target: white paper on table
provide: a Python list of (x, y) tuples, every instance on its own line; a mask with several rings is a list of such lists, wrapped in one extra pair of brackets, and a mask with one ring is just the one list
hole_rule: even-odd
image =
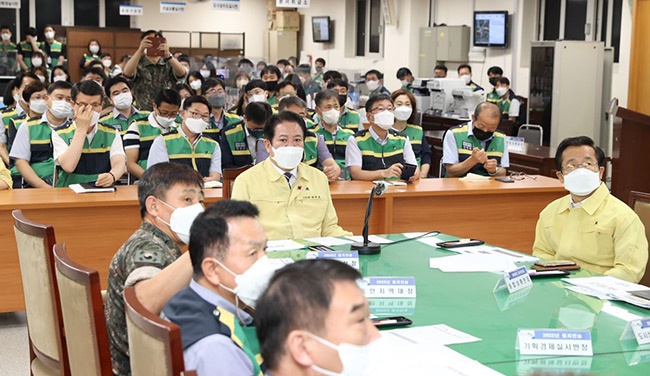
[(204, 182), (204, 188), (222, 188), (222, 183), (218, 181), (208, 181)]
[(382, 337), (376, 345), (372, 347), (370, 356), (373, 361), (363, 373), (364, 376), (425, 375), (441, 375), (445, 376), (472, 375), (484, 375), (488, 376), (501, 374), (476, 361), (444, 346), (440, 345), (418, 344), (410, 342), (393, 335), (386, 335), (390, 332), (383, 332)]
[(485, 245), (480, 245), (476, 246), (463, 247), (451, 248), (444, 248), (450, 251), (459, 253), (464, 254), (471, 254), (494, 255), (500, 255), (505, 256), (510, 259), (514, 262), (535, 262), (539, 260), (539, 258), (528, 255), (522, 254), (508, 250), (498, 247), (491, 246)]
[(282, 240), (272, 240), (267, 242), (267, 247), (266, 251), (269, 252), (285, 251), (302, 249), (306, 248), (306, 246), (293, 240), (289, 239)]
[(383, 332), (383, 334), (396, 336), (403, 339), (407, 339), (415, 343), (425, 345), (443, 345), (469, 343), (474, 342), (481, 341), (481, 339), (458, 330), (444, 324), (396, 329)]
[(485, 176), (479, 175), (472, 173), (468, 173), (465, 177), (458, 179), (462, 181), (476, 182), (485, 181), (489, 181), (490, 177), (489, 176)]
[(462, 254), (429, 259), (430, 268), (437, 268), (444, 272), (501, 272), (514, 269), (516, 266), (509, 258), (504, 255)]
[(350, 244), (353, 242), (351, 240), (339, 238), (331, 237), (315, 237), (313, 238), (305, 238), (304, 240), (315, 243), (320, 245), (329, 246), (334, 246)]
[(618, 318), (627, 322), (642, 319), (643, 317), (635, 314), (623, 308), (614, 306), (610, 302), (605, 302), (602, 307), (601, 311)]
[[(376, 235), (369, 235), (368, 239), (369, 241), (374, 243), (383, 244), (391, 243), (394, 241), (380, 237)], [(361, 236), (346, 236), (346, 238), (351, 240), (355, 242), (363, 242), (363, 237)]]
[(627, 291), (650, 290), (650, 288), (642, 285), (632, 283), (608, 276), (600, 276), (598, 277), (574, 278), (564, 278), (563, 281), (574, 287), (566, 286), (565, 288), (581, 293), (597, 297), (602, 299), (617, 300), (623, 301), (640, 307), (650, 309), (650, 301), (633, 295)]

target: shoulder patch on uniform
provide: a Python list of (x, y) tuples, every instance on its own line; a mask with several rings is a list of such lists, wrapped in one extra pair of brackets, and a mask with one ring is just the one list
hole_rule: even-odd
[(163, 251), (157, 250), (141, 250), (136, 250), (135, 259), (135, 263), (139, 263), (162, 264), (164, 256)]

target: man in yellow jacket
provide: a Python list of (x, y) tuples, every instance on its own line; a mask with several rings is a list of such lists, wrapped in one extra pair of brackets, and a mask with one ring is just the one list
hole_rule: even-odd
[(338, 218), (331, 197), (327, 177), (319, 170), (302, 163), (304, 149), (303, 144), (307, 129), (304, 121), (300, 116), (288, 111), (284, 111), (272, 116), (267, 122), (264, 131), (265, 138), (264, 144), (271, 157), (241, 174), (236, 180), (233, 187), (232, 199), (247, 200), (255, 204), (260, 210), (259, 218), (270, 240), (328, 236), (343, 236), (352, 234), (338, 226)]

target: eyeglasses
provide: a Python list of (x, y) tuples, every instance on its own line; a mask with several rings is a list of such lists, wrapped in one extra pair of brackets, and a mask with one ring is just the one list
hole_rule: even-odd
[(385, 108), (381, 107), (377, 107), (375, 108), (370, 110), (370, 113), (381, 112), (385, 111), (386, 110), (390, 112), (392, 112), (394, 111), (394, 107), (389, 107)]
[(595, 170), (598, 166), (597, 162), (596, 162), (592, 160), (587, 160), (579, 164), (571, 163), (569, 163), (562, 168), (563, 172), (569, 173), (573, 171), (578, 168), (586, 168), (590, 170)]
[(211, 89), (205, 93), (207, 94), (205, 95), (210, 95), (221, 94), (221, 95), (225, 94), (225, 91), (222, 89), (216, 90), (218, 89)]
[(196, 119), (200, 118), (205, 121), (208, 122), (210, 121), (210, 116), (208, 115), (203, 115), (197, 112), (196, 112), (189, 110), (187, 111), (190, 117)]
[(526, 179), (524, 178), (529, 178), (533, 180), (537, 180), (537, 176), (528, 175), (524, 172), (511, 172), (509, 175), (509, 176), (512, 180), (516, 180), (519, 181)]

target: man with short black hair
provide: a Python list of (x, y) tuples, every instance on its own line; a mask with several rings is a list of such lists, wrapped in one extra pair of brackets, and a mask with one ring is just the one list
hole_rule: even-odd
[(138, 301), (149, 311), (157, 315), (173, 295), (189, 284), (192, 274), (192, 267), (189, 252), (182, 255), (181, 248), (189, 242), (191, 226), (194, 220), (203, 210), (203, 185), (202, 178), (197, 172), (186, 166), (172, 163), (161, 163), (145, 171), (138, 186), (138, 196), (142, 224), (120, 248), (113, 257), (108, 272), (108, 287), (106, 293), (105, 311), (112, 362), (113, 373), (117, 375), (130, 375), (130, 366), (127, 330), (123, 293), (125, 287), (134, 286)]
[(93, 81), (101, 87), (103, 87), (103, 83), (104, 83), (107, 77), (104, 71), (104, 69), (99, 66), (91, 65), (82, 70), (81, 75), (80, 81)]
[(255, 316), (255, 323), (260, 344), (261, 353), (271, 375), (291, 375), (340, 374), (344, 371), (359, 373), (360, 369), (352, 370), (348, 361), (356, 361), (362, 369), (369, 365), (364, 363), (367, 359), (348, 359), (342, 351), (336, 349), (343, 344), (364, 347), (379, 338), (380, 334), (369, 318), (369, 304), (358, 284), (361, 276), (357, 270), (343, 263), (332, 260), (304, 260), (288, 265), (276, 272), (258, 303)]
[(211, 107), (206, 98), (199, 96), (192, 96), (184, 99), (181, 114), (183, 121), (181, 126), (165, 134), (158, 136), (154, 141), (151, 147), (147, 165), (147, 169), (158, 163), (171, 161), (192, 167), (204, 177), (204, 181), (219, 181), (221, 177), (221, 151), (218, 143), (212, 139), (203, 135), (210, 119)]
[(504, 77), (496, 77), (495, 86), (492, 92), (489, 93), (486, 101), (494, 103), (501, 109), (503, 119), (508, 119), (515, 122), (520, 112), (520, 101), (510, 88), (510, 82), (508, 78)]
[(383, 74), (375, 69), (370, 69), (364, 76), (366, 86), (370, 92), (369, 97), (371, 98), (377, 95), (381, 94), (385, 94), (390, 95), (390, 91), (383, 86)]
[(447, 76), (448, 69), (445, 65), (439, 64), (434, 67), (434, 78), (446, 78)]
[(269, 118), (264, 128), (265, 148), (271, 157), (244, 172), (235, 181), (232, 192), (232, 198), (251, 201), (260, 208), (260, 221), (270, 239), (286, 239), (327, 236), (343, 236), (352, 234), (340, 228), (330, 194), (328, 180), (324, 173), (301, 162), (305, 152), (304, 143), (307, 133), (305, 122), (299, 115), (288, 111), (283, 111)]
[(338, 101), (340, 108), (340, 112), (339, 125), (343, 128), (349, 129), (355, 132), (359, 130), (360, 124), (360, 119), (358, 111), (349, 108), (346, 104), (352, 101), (348, 99), (349, 91), (349, 87), (347, 83), (341, 79), (332, 79), (327, 84), (327, 89), (332, 90), (338, 93)]
[(142, 33), (140, 45), (133, 55), (124, 67), (123, 72), (124, 76), (134, 81), (134, 98), (140, 109), (151, 110), (155, 97), (160, 90), (173, 88), (176, 82), (185, 78), (187, 73), (182, 64), (171, 54), (167, 43), (160, 43), (158, 49), (163, 52), (163, 56), (158, 55), (152, 56), (145, 54), (145, 50), (151, 49), (153, 45), (153, 38), (163, 38), (162, 33), (154, 30), (148, 30)]
[(34, 74), (30, 72), (18, 73), (13, 81), (12, 95), (15, 102), (15, 107), (6, 108), (2, 110), (2, 121), (4, 126), (2, 130), (0, 130), (0, 156), (7, 166), (9, 165), (9, 150), (11, 145), (8, 144), (9, 138), (9, 127), (11, 120), (13, 120), (24, 116), (29, 110), (29, 104), (25, 102), (22, 96), (23, 90), (33, 82), (39, 81), (38, 77)]
[(62, 66), (65, 61), (66, 50), (66, 46), (61, 43), (55, 39), (55, 31), (53, 26), (47, 25), (44, 29), (45, 42), (42, 43), (42, 49), (45, 55), (48, 59), (48, 66), (53, 67), (58, 66)]
[(100, 111), (102, 110), (103, 96), (104, 92), (100, 86), (93, 82), (84, 81), (74, 85), (71, 91), (71, 97), (74, 103), (75, 120), (57, 128), (52, 134), (53, 154), (56, 165), (60, 166), (62, 170), (59, 175), (56, 183), (56, 187), (65, 187), (75, 183), (93, 183), (101, 187), (110, 187), (126, 172), (126, 163), (122, 140), (117, 130), (99, 123)]
[(403, 68), (399, 68), (396, 74), (396, 78), (400, 81), (403, 89), (412, 90), (411, 88), (412, 82), (413, 84), (414, 79), (413, 75), (409, 68), (405, 67), (401, 67)]
[[(269, 104), (273, 107), (277, 107), (277, 85), (283, 76), (278, 66), (270, 65), (264, 68), (263, 68), (260, 74), (262, 81), (264, 82), (267, 95), (267, 100)], [(287, 65), (290, 66), (287, 61)]]
[(32, 68), (32, 64), (31, 60), (33, 52), (39, 52), (43, 55), (42, 47), (42, 43), (38, 43), (38, 33), (37, 29), (33, 27), (28, 27), (25, 32), (25, 40), (20, 42), (17, 49), (17, 61), (20, 66), (22, 71), (28, 71)]
[[(339, 126), (340, 107), (339, 92), (328, 89), (317, 94), (315, 99), (316, 109), (320, 122), (315, 131), (316, 134), (322, 136), (327, 147), (333, 158), (341, 170), (346, 170), (345, 158), (346, 154), (346, 148), (349, 138), (355, 134), (351, 129), (345, 129)], [(347, 170), (344, 176), (347, 178)]]
[(52, 188), (53, 184), (54, 170), (53, 147), (51, 142), (53, 130), (70, 122), (69, 118), (72, 114), (71, 84), (66, 81), (59, 81), (49, 85), (45, 99), (46, 109), (42, 116), (30, 119), (18, 129), (12, 148), (10, 156), (15, 160), (17, 170), (24, 179), (24, 187), (45, 188)]
[(113, 127), (119, 131), (121, 136), (124, 137), (130, 124), (135, 121), (139, 114), (139, 110), (133, 106), (133, 97), (132, 93), (133, 83), (122, 75), (109, 78), (105, 86), (105, 92), (113, 109), (104, 115), (100, 120), (101, 123)]
[(482, 102), (476, 108), (472, 116), (472, 122), (470, 123), (450, 128), (445, 134), (443, 141), (443, 163), (446, 170), (445, 177), (464, 177), (467, 173), (472, 173), (487, 176), (506, 176), (506, 167), (509, 167), (509, 156), (505, 141), (505, 134), (497, 129), (501, 119), (501, 111), (494, 103)]
[(458, 78), (465, 80), (465, 84), (471, 88), (473, 92), (481, 91), (484, 89), (472, 81), (472, 69), (470, 65), (466, 64), (462, 64), (457, 67)]
[(263, 149), (264, 125), (273, 113), (271, 106), (265, 102), (254, 102), (247, 105), (244, 114), (243, 120), (230, 125), (223, 130), (223, 135), (220, 141), (220, 146), (222, 153), (222, 168), (237, 168), (256, 163), (259, 152)]
[(201, 92), (213, 109), (210, 115), (210, 123), (208, 127), (204, 132), (206, 136), (211, 138), (216, 141), (219, 142), (222, 136), (221, 132), (225, 128), (240, 121), (240, 118), (236, 115), (227, 113), (225, 110), (226, 102), (226, 86), (222, 79), (212, 77), (205, 80), (201, 86)]
[(4, 75), (14, 74), (16, 70), (16, 59), (17, 45), (11, 41), (12, 35), (12, 31), (10, 27), (6, 25), (2, 25), (0, 28), (0, 35), (1, 39), (0, 46), (0, 52), (2, 59), (0, 62), (3, 69), (0, 73)]
[(395, 122), (394, 111), (394, 106), (391, 96), (384, 94), (380, 94), (370, 98), (366, 104), (367, 117), (370, 124), (369, 128), (358, 132), (349, 138), (346, 150), (346, 165), (353, 180), (363, 180), (400, 179), (405, 163), (416, 166), (414, 174), (408, 180), (414, 181), (420, 178), (420, 173), (417, 160), (408, 137), (402, 133), (392, 129)]
[(260, 213), (252, 203), (244, 201), (222, 200), (210, 206), (196, 220), (191, 229), (189, 251), (193, 268), (193, 278), (189, 286), (182, 290), (169, 301), (163, 311), (165, 317), (180, 326), (184, 354), (185, 368), (195, 370), (201, 375), (262, 376), (266, 369), (259, 354), (259, 347), (250, 313), (274, 272), (285, 264), (281, 260), (269, 259), (266, 255), (267, 238), (257, 217)]
[(638, 283), (645, 273), (648, 256), (648, 245), (643, 224), (636, 213), (628, 205), (611, 195), (603, 180), (605, 154), (589, 137), (582, 136), (564, 139), (558, 146), (555, 157), (558, 178), (570, 194), (552, 202), (540, 213), (532, 255), (550, 260), (572, 260), (586, 270), (618, 278), (629, 282)]
[(324, 70), (326, 65), (326, 60), (320, 57), (316, 59), (314, 64), (316, 73), (313, 78), (317, 83), (321, 84), (323, 79)]
[(134, 116), (124, 137), (124, 146), (127, 159), (127, 169), (134, 179), (139, 179), (146, 169), (151, 147), (154, 141), (158, 136), (170, 132), (175, 126), (175, 121), (178, 114), (181, 102), (181, 98), (177, 91), (169, 89), (164, 89), (159, 92), (153, 104), (153, 112), (144, 111)]

